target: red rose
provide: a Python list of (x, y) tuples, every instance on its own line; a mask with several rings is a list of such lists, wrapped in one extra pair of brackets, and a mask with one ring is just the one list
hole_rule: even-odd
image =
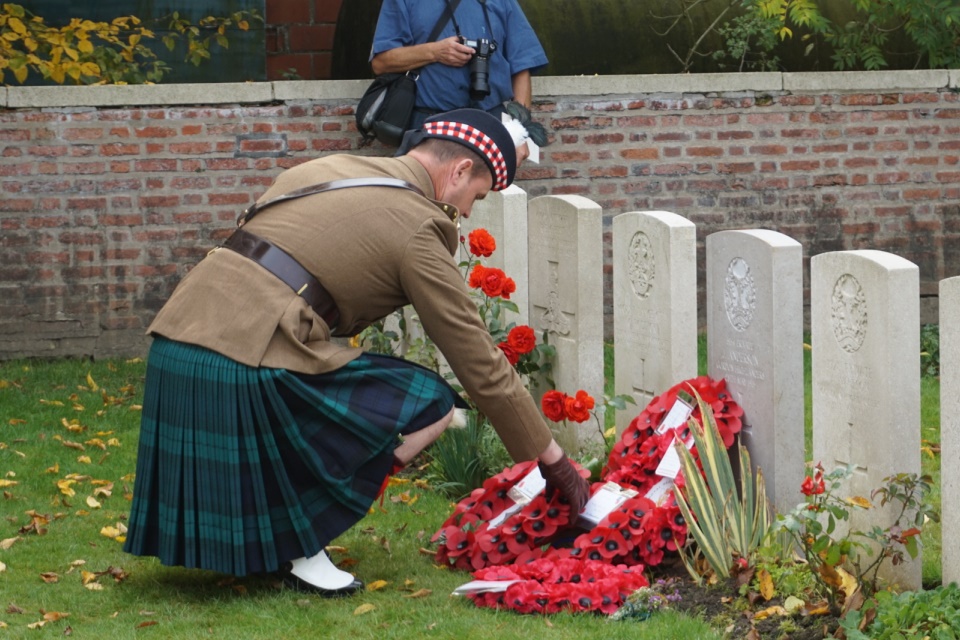
[[(485, 295), (492, 297), (498, 297), (502, 295), (505, 282), (509, 280), (501, 269), (490, 267), (492, 268), (484, 268), (480, 277), (480, 287)], [(471, 272), (471, 282), (473, 275)]]
[(516, 365), (519, 360), (520, 354), (507, 342), (500, 342), (497, 346), (504, 354), (511, 365)]
[(480, 264), (476, 264), (470, 274), (468, 283), (471, 288), (479, 288), (482, 286), (484, 275), (487, 270), (487, 268)]
[(565, 414), (564, 403), (566, 395), (561, 392), (554, 390), (549, 390), (543, 396), (541, 402), (542, 409), (546, 417), (552, 421), (557, 422), (564, 420)]
[(579, 390), (574, 398), (569, 396), (564, 399), (564, 408), (567, 418), (575, 422), (584, 422), (590, 418), (590, 411), (594, 406), (594, 399), (585, 391)]
[(510, 299), (510, 294), (516, 291), (516, 285), (513, 279), (506, 276), (504, 282), (502, 286), (500, 295), (505, 299)]
[(803, 494), (808, 496), (822, 494), (825, 490), (825, 485), (821, 474), (817, 473), (815, 478), (811, 478), (810, 476), (806, 476), (801, 486), (801, 491)]
[(511, 329), (507, 337), (507, 341), (514, 350), (519, 354), (526, 354), (532, 352), (536, 345), (536, 336), (534, 330), (530, 327), (526, 325), (520, 325)]
[(471, 253), (476, 256), (489, 257), (496, 248), (496, 242), (492, 235), (488, 233), (485, 229), (480, 228), (472, 231), (468, 234), (469, 242), (469, 248)]

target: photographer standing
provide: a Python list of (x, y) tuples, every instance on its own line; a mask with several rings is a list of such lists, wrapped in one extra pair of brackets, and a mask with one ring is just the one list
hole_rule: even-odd
[[(529, 108), (532, 99), (531, 74), (547, 64), (546, 54), (516, 0), (383, 0), (371, 52), (371, 64), (375, 75), (419, 70), (416, 110), (409, 128), (418, 128), (424, 119), (435, 113), (465, 107), (484, 109), (499, 118), (505, 101), (514, 100)], [(430, 35), (439, 24), (439, 35), (430, 42)]]

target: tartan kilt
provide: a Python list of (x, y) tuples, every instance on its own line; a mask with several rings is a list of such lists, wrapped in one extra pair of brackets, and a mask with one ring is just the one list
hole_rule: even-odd
[(290, 559), (313, 556), (367, 513), (391, 467), (399, 435), (413, 433), (443, 418), (454, 405), (465, 406), (463, 400), (439, 375), (414, 363), (383, 355), (365, 354), (334, 372), (316, 375), (243, 365), (205, 348), (156, 337), (149, 353), (133, 502), (124, 550), (132, 554), (158, 557), (163, 564), (207, 569), (238, 576), (275, 571)]

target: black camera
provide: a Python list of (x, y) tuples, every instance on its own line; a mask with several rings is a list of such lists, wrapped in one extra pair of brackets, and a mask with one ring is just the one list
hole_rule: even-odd
[(474, 54), (469, 64), (470, 80), (470, 97), (474, 100), (481, 100), (490, 94), (489, 77), (489, 57), (498, 49), (495, 41), (486, 39), (470, 40), (461, 37), (461, 43), (474, 49)]

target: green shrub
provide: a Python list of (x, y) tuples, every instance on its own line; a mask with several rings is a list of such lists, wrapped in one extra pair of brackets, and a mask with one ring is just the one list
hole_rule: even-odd
[[(841, 624), (848, 640), (905, 640), (909, 638), (928, 638), (935, 640), (960, 639), (960, 590), (954, 582), (945, 587), (941, 586), (929, 591), (914, 591), (895, 594), (886, 591), (877, 593), (875, 602), (868, 602), (861, 611), (851, 611), (844, 619)], [(865, 629), (858, 628), (870, 609), (875, 609), (876, 617)]]
[(921, 354), (921, 373), (923, 376), (938, 377), (940, 373), (940, 361), (939, 328), (937, 324), (926, 324), (921, 327), (920, 340)]
[(452, 499), (459, 500), (469, 494), (472, 490), (481, 486), (485, 480), (512, 464), (504, 446), (486, 419), (475, 411), (467, 413), (467, 425), (462, 429), (453, 428), (447, 429), (443, 434), (426, 452), (431, 460), (426, 475), (437, 489)]

